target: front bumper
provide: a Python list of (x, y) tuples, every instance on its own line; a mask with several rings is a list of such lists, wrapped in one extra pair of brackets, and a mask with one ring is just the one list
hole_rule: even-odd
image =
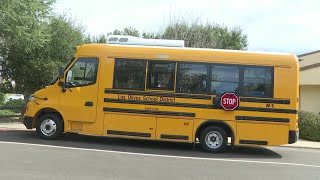
[(299, 137), (299, 131), (289, 131), (289, 135), (288, 142), (289, 144), (293, 144), (293, 143), (297, 142), (297, 141)]
[(25, 125), (27, 129), (32, 129), (33, 127), (33, 117), (28, 116), (24, 116), (23, 120), (23, 124)]

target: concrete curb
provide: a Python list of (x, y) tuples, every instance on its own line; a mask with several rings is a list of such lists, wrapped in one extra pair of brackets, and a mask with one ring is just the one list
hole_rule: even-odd
[(301, 146), (294, 146), (283, 145), (279, 146), (274, 146), (277, 147), (281, 147), (290, 148), (305, 149), (315, 149), (320, 150), (320, 148), (316, 147)]

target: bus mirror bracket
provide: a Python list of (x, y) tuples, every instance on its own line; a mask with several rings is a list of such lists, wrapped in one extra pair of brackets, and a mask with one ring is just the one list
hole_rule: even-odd
[(64, 74), (65, 68), (61, 66), (60, 68), (59, 66), (59, 78), (64, 78)]

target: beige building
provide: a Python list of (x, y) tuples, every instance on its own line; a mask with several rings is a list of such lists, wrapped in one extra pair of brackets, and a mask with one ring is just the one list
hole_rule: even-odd
[(320, 50), (316, 51), (310, 53), (302, 54), (298, 56), (300, 63), (300, 110), (308, 111), (320, 114)]

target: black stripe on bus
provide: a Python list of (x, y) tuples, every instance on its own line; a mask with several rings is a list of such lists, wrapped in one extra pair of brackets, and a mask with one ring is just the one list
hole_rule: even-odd
[(266, 117), (262, 117), (246, 116), (236, 116), (235, 119), (237, 120), (241, 120), (256, 121), (260, 121), (275, 122), (287, 122), (285, 123), (289, 122), (289, 119), (287, 118), (280, 118)]
[(254, 98), (244, 97), (240, 97), (240, 101), (243, 102), (250, 102), (265, 103), (281, 104), (290, 104), (290, 100), (288, 99), (273, 99), (267, 98), (269, 99), (263, 98)]
[(201, 108), (207, 108), (216, 109), (218, 108), (214, 105), (198, 104), (184, 103), (168, 102), (150, 101), (132, 100), (118, 99), (106, 98), (105, 97), (104, 102), (119, 103), (136, 104), (154, 105), (167, 106), (184, 107)]
[(239, 142), (240, 144), (244, 144), (259, 145), (268, 145), (268, 141), (264, 141), (252, 140), (240, 140)]
[(236, 109), (238, 110), (245, 111), (250, 111), (265, 112), (281, 113), (296, 114), (299, 112), (297, 110), (291, 109), (283, 109), (267, 108), (252, 107), (248, 107), (240, 106)]
[(161, 137), (163, 139), (172, 139), (183, 140), (187, 140), (190, 138), (188, 136), (178, 135), (173, 135), (161, 134), (160, 138)]
[(151, 137), (151, 134), (149, 133), (133, 132), (121, 131), (111, 130), (107, 130), (107, 134), (118, 135), (132, 136), (139, 137)]
[(129, 113), (146, 114), (159, 115), (176, 116), (193, 117), (195, 117), (195, 113), (183, 112), (164, 111), (146, 110), (130, 109), (116, 108), (112, 108), (104, 107), (103, 110), (109, 112), (120, 112)]
[[(181, 103), (171, 102), (148, 101), (134, 100), (116, 99), (110, 98), (104, 98), (104, 102), (117, 103), (137, 104), (152, 105), (168, 106), (181, 107), (201, 108), (214, 109), (224, 109), (221, 107), (216, 105), (204, 104)], [(235, 110), (248, 111), (267, 112), (280, 113), (297, 114), (297, 110), (287, 109), (280, 109), (268, 108), (250, 107), (246, 107), (240, 106)]]
[(211, 96), (209, 95), (204, 95), (186, 94), (180, 94), (165, 92), (167, 93), (156, 92), (136, 91), (132, 90), (128, 90), (112, 89), (105, 89), (105, 93), (112, 94), (120, 94), (137, 95), (151, 96), (168, 97), (183, 98), (198, 99), (211, 100)]

